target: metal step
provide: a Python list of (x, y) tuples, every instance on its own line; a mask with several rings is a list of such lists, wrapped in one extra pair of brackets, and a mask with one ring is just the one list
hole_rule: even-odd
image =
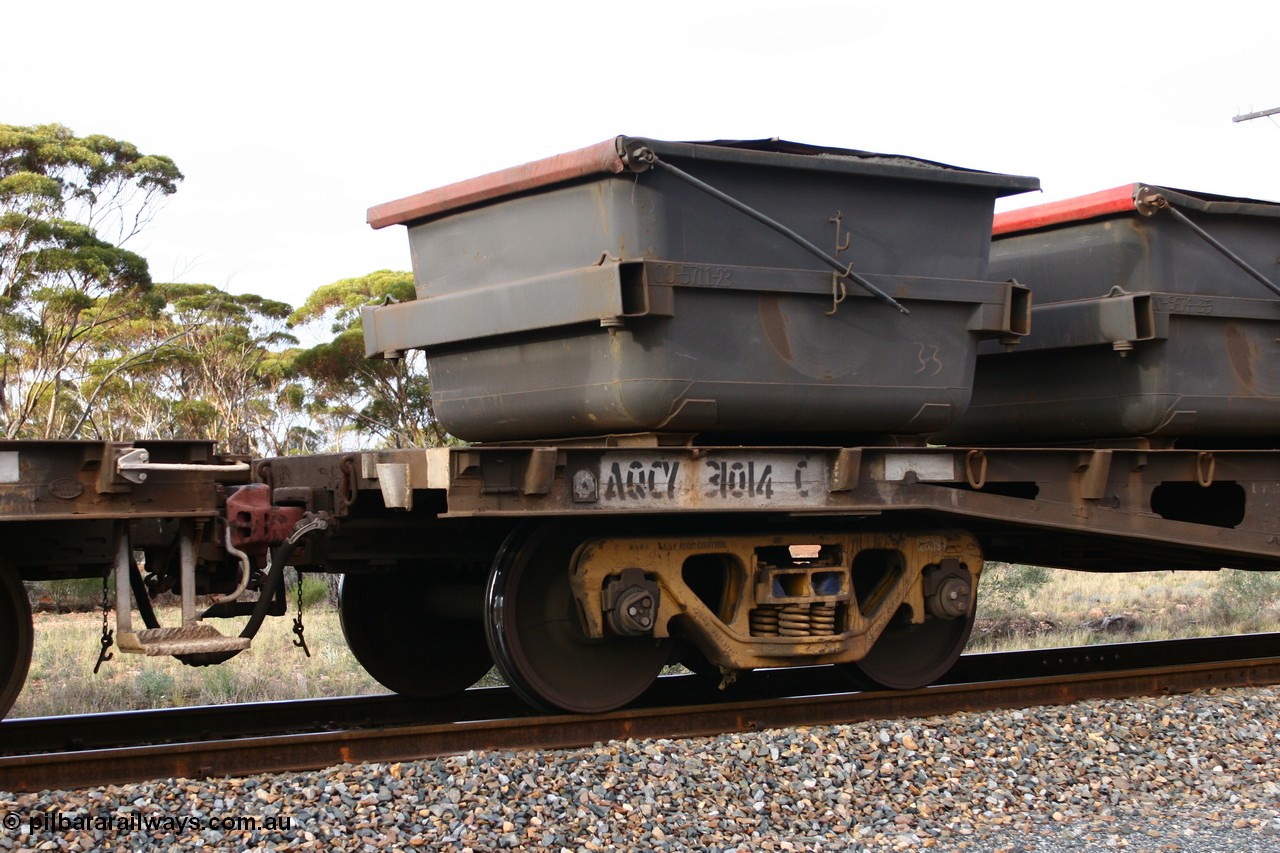
[(251, 640), (237, 636), (225, 636), (212, 625), (194, 624), (189, 626), (148, 629), (137, 631), (121, 631), (117, 638), (117, 645), (122, 652), (157, 656), (164, 656), (239, 651), (249, 648)]

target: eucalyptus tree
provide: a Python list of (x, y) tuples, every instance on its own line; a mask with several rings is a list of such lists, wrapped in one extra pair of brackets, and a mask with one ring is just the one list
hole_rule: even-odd
[(368, 360), (365, 356), (360, 307), (392, 299), (400, 301), (414, 298), (414, 283), (410, 272), (382, 270), (359, 277), (342, 280), (317, 288), (289, 319), (290, 326), (325, 325), (331, 338), (295, 354), (291, 365), (296, 375), (311, 382), (310, 410), (335, 432), (355, 432), (358, 438), (392, 446), (438, 446), (452, 440), (433, 416), (425, 359), (421, 352), (409, 351), (402, 360)]
[[(145, 425), (150, 435), (213, 438), (227, 452), (246, 454), (277, 454), (296, 439), (303, 392), (287, 376), (288, 363), (297, 342), (284, 326), (292, 306), (253, 294), (233, 294), (208, 284), (154, 284), (152, 294), (164, 304), (155, 321), (120, 328), (121, 340), (104, 341), (95, 368), (102, 376), (106, 411), (119, 421)], [(103, 424), (95, 424), (99, 433), (106, 431)]]
[(174, 192), (183, 176), (169, 157), (143, 154), (133, 144), (101, 135), (79, 137), (60, 124), (30, 126), (0, 125), (0, 433), (5, 437), (63, 437), (87, 416), (85, 386), (93, 340), (114, 326), (157, 313), (162, 304), (151, 294), (152, 284), (145, 258), (122, 247), (150, 221), (160, 201)]

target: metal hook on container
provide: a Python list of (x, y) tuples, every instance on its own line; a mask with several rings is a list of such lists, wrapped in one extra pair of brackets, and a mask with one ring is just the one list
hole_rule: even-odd
[(832, 308), (829, 312), (824, 312), (824, 316), (834, 316), (838, 310), (838, 306), (847, 298), (847, 288), (843, 281), (843, 276), (835, 272), (832, 272)]
[(904, 314), (910, 313), (907, 308), (859, 274), (853, 272), (850, 265), (846, 265), (792, 229), (677, 167), (660, 159), (653, 150), (642, 144), (637, 144), (626, 149), (623, 158), (624, 164), (633, 171), (642, 172), (652, 167), (657, 167), (697, 189), (782, 235), (803, 249), (821, 260), (845, 278), (849, 279), (873, 296)]

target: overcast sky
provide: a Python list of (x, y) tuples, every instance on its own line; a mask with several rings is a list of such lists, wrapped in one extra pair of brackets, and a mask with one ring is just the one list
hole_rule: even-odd
[(384, 268), (409, 269), (407, 242), (400, 226), (374, 232), (363, 222), (368, 206), (472, 176), (626, 134), (676, 140), (765, 137), (918, 156), (959, 166), (1040, 177), (1045, 193), (1005, 201), (1005, 208), (1136, 182), (1280, 200), (1280, 125), (1270, 119), (1232, 124), (1235, 114), (1280, 106), (1280, 6), (1255, 2), (884, 2), (651, 0), (641, 3), (543, 2), (187, 3), (65, 1), (9, 5), (0, 60), (0, 124), (64, 123), (79, 134), (105, 133), (174, 159), (187, 178), (134, 248), (149, 259), (154, 279), (201, 282), (298, 303), (318, 285)]

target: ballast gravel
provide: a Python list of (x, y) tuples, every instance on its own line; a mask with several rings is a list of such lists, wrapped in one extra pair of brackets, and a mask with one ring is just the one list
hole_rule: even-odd
[(0, 850), (287, 849), (490, 851), (723, 851), (963, 850), (978, 853), (1029, 851), (1280, 851), (1280, 703), (1275, 688), (1206, 691), (1184, 696), (1086, 702), (1076, 705), (736, 734), (684, 740), (627, 740), (576, 750), (481, 753), (392, 764), (341, 765), (324, 771), (238, 779), (176, 780), (37, 794), (0, 793)]

